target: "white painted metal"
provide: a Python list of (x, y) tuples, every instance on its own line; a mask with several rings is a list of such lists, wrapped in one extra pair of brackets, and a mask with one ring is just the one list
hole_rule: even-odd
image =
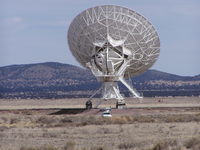
[(121, 81), (130, 91), (135, 97), (140, 98), (142, 97), (124, 80), (124, 77), (128, 77), (128, 74), (131, 77), (135, 76), (145, 71), (154, 64), (157, 59), (159, 55), (160, 47), (160, 43), (158, 35), (151, 23), (148, 22), (144, 17), (132, 10), (119, 6), (107, 5), (103, 5), (88, 9), (79, 14), (72, 22), (69, 28), (68, 34), (68, 38), (69, 46), (73, 54), (78, 61), (84, 66), (90, 69), (97, 79), (104, 82), (103, 87), (103, 98), (107, 99), (114, 98), (121, 100), (123, 98), (120, 94), (118, 86), (116, 81)]
[(103, 99), (123, 99), (123, 98), (120, 93), (117, 82), (104, 82), (103, 85), (103, 92), (102, 90)]
[(129, 90), (133, 95), (134, 96), (137, 98), (142, 98), (139, 93), (130, 86), (124, 79), (125, 78), (119, 78), (119, 79)]

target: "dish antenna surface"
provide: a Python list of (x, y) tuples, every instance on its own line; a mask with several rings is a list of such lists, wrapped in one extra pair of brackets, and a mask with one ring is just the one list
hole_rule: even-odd
[(95, 76), (96, 76), (98, 80), (103, 82), (102, 87), (102, 93), (104, 99), (118, 99), (118, 103), (125, 105), (123, 98), (120, 93), (117, 82), (120, 81), (127, 87), (134, 97), (138, 98), (142, 98), (138, 92), (124, 79), (126, 78), (130, 78), (137, 75), (142, 73), (152, 66), (157, 59), (159, 55), (160, 49), (160, 43), (158, 35), (153, 26), (148, 20), (136, 12), (132, 10), (120, 6), (108, 5), (104, 5), (87, 9), (74, 18), (74, 19), (70, 25), (68, 32), (68, 41), (70, 49), (72, 53), (79, 63), (83, 66), (90, 69)]

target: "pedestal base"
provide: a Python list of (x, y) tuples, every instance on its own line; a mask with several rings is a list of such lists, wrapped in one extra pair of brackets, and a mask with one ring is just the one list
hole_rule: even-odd
[(116, 102), (116, 108), (118, 109), (122, 109), (126, 108), (126, 104), (124, 100), (120, 100)]
[(111, 82), (104, 82), (103, 85), (102, 95), (103, 99), (123, 99), (123, 97), (121, 96), (117, 82), (113, 82), (115, 81)]

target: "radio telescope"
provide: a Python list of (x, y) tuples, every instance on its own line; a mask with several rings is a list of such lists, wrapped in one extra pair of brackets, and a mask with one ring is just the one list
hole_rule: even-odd
[(104, 99), (118, 99), (117, 104), (125, 105), (125, 101), (120, 93), (117, 82), (120, 81), (127, 87), (134, 97), (139, 98), (143, 98), (125, 79), (133, 77), (144, 72), (154, 64), (157, 59), (159, 55), (160, 49), (160, 43), (158, 35), (153, 26), (148, 20), (136, 12), (132, 10), (120, 6), (108, 5), (104, 5), (91, 8), (84, 11), (74, 18), (74, 19), (70, 25), (68, 32), (68, 41), (70, 49), (72, 53), (79, 63), (83, 66), (90, 69), (95, 76), (96, 76), (98, 80), (103, 82), (101, 89), (102, 91), (102, 95)]

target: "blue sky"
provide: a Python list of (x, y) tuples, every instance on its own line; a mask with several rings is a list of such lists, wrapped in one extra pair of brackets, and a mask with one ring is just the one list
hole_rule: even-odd
[(76, 65), (80, 66), (71, 54), (68, 47), (67, 38), (67, 31), (70, 23), (74, 17), (87, 8), (99, 5), (111, 4), (124, 6), (136, 11), (147, 18), (155, 27), (160, 37), (161, 45), (161, 51), (159, 59), (151, 69), (154, 69), (170, 73), (181, 75), (195, 75), (200, 74), (200, 0), (128, 0), (66, 0), (0, 0), (0, 66), (3, 66), (15, 64), (21, 64), (45, 62), (58, 62)]

